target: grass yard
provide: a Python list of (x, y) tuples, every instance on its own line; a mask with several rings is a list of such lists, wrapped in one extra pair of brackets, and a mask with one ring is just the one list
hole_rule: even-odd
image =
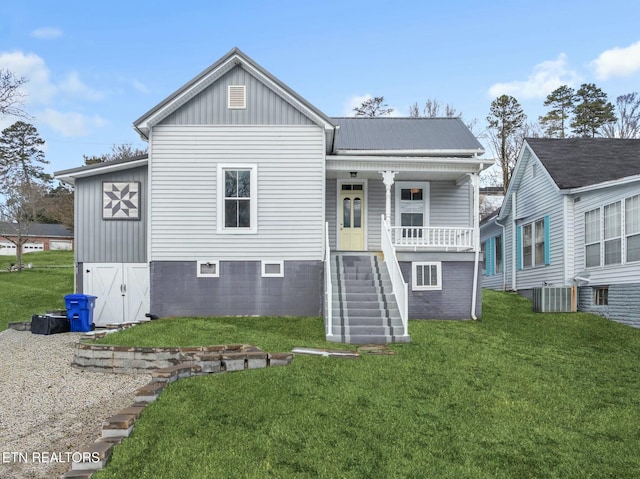
[(64, 296), (74, 292), (73, 280), (74, 274), (72, 251), (49, 251), (29, 253), (23, 256), (24, 265), (31, 263), (33, 268), (17, 272), (7, 272), (11, 263), (16, 263), (16, 256), (0, 256), (0, 331), (5, 330), (9, 322), (24, 321), (29, 321), (32, 314), (41, 314), (50, 309), (65, 309)]
[[(289, 367), (215, 375), (181, 380), (169, 386), (157, 400), (146, 408), (132, 435), (117, 447), (107, 468), (94, 478), (394, 478), (640, 478), (640, 331), (587, 314), (533, 314), (529, 302), (515, 294), (485, 291), (482, 322), (411, 321), (411, 344), (393, 346), (396, 356), (363, 356), (358, 360), (297, 356)], [(287, 351), (296, 346), (337, 347), (324, 342), (320, 318), (285, 319), (185, 319), (160, 320), (107, 337), (109, 343), (171, 346), (245, 342), (255, 344), (268, 351)]]

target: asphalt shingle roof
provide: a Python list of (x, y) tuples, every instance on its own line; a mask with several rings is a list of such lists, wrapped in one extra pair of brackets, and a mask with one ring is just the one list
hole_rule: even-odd
[(640, 139), (620, 139), (598, 138), (590, 139), (580, 138), (560, 139), (526, 138), (527, 142), (537, 157), (542, 163), (560, 189), (565, 189), (582, 187), (633, 176), (640, 175)]
[(410, 118), (378, 117), (374, 118), (362, 117), (342, 117), (330, 119), (336, 124), (340, 126), (336, 139), (335, 150), (483, 150), (483, 147), (459, 118)]

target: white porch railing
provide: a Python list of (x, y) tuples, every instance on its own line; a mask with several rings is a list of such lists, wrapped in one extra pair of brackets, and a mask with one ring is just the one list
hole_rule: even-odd
[(331, 269), (331, 262), (329, 240), (329, 224), (327, 221), (325, 232), (325, 306), (326, 332), (326, 336), (332, 336), (332, 292)]
[(384, 215), (382, 215), (382, 238), (381, 242), (384, 259), (386, 265), (390, 276), (394, 295), (399, 309), (404, 331), (404, 336), (408, 336), (408, 285), (404, 281), (400, 267), (396, 256), (395, 249), (392, 241), (391, 232), (388, 226)]
[(449, 251), (474, 250), (474, 229), (461, 227), (425, 227), (391, 226), (391, 235), (394, 247), (414, 249), (436, 249)]

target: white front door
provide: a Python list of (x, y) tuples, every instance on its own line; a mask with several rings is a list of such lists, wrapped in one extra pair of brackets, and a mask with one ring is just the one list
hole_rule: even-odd
[(93, 314), (93, 321), (96, 326), (101, 326), (144, 319), (146, 314), (149, 310), (149, 268), (147, 263), (95, 263), (83, 265), (83, 293), (97, 297)]

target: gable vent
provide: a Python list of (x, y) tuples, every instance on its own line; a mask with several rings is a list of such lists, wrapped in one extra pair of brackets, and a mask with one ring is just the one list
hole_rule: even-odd
[(228, 109), (246, 109), (246, 85), (228, 85)]

